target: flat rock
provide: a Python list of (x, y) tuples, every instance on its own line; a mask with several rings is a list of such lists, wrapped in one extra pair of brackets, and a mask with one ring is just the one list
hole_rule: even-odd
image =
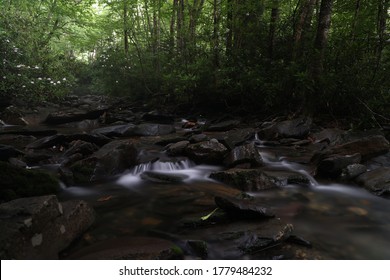
[(215, 202), (218, 207), (225, 211), (228, 215), (236, 217), (240, 219), (263, 218), (270, 218), (276, 216), (268, 207), (260, 206), (260, 202), (247, 199), (226, 198), (220, 197), (215, 197)]
[(210, 178), (220, 181), (226, 184), (231, 185), (243, 191), (256, 191), (275, 188), (279, 188), (285, 186), (289, 184), (298, 184), (309, 185), (311, 181), (302, 174), (290, 171), (279, 171), (256, 169), (246, 169), (234, 168), (223, 171), (214, 172), (210, 174)]
[(107, 110), (107, 108), (101, 108), (103, 109), (92, 110), (88, 112), (83, 111), (79, 110), (71, 109), (67, 111), (62, 111), (50, 113), (43, 122), (43, 123), (53, 125), (62, 124), (72, 122), (80, 121), (88, 119), (96, 119), (103, 115)]
[(184, 174), (180, 174), (166, 173), (155, 171), (146, 171), (141, 174), (141, 178), (144, 180), (156, 183), (164, 184), (179, 183), (188, 178), (188, 176)]
[(118, 125), (110, 126), (99, 128), (92, 130), (91, 134), (101, 134), (110, 137), (114, 137), (118, 136), (122, 137), (129, 136), (133, 136), (135, 135), (135, 131), (136, 125), (132, 124), (124, 124), (122, 125)]
[(284, 121), (272, 124), (258, 131), (259, 137), (263, 140), (270, 140), (284, 138), (296, 138), (301, 139), (305, 137), (309, 134), (312, 124), (312, 119), (305, 117), (301, 117), (296, 119)]
[(0, 255), (1, 259), (58, 259), (58, 253), (70, 245), (70, 243), (81, 235), (94, 221), (94, 210), (82, 201), (72, 201), (62, 204), (58, 202), (56, 196), (40, 196), (42, 197), (23, 198), (4, 203), (0, 205)]
[(66, 138), (65, 136), (61, 134), (56, 134), (58, 135), (49, 136), (39, 139), (31, 143), (26, 146), (27, 149), (39, 149), (50, 148), (54, 146), (60, 145), (64, 145), (66, 142)]
[(172, 156), (180, 155), (184, 154), (185, 151), (190, 142), (186, 140), (169, 145), (169, 146), (167, 149), (167, 153)]
[(357, 183), (361, 185), (366, 189), (371, 192), (377, 195), (384, 196), (389, 196), (390, 194), (390, 168), (388, 167), (382, 167), (362, 174), (355, 179)]

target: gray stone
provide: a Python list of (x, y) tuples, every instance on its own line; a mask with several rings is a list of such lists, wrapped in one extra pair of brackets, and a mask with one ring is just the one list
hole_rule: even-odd
[(356, 182), (361, 185), (369, 191), (377, 195), (384, 196), (389, 196), (390, 194), (390, 168), (386, 167), (383, 167), (364, 173), (356, 178)]
[(240, 124), (240, 121), (238, 120), (228, 120), (226, 121), (225, 121), (210, 125), (206, 130), (209, 131), (227, 131), (232, 129), (236, 127)]
[(262, 140), (270, 140), (284, 138), (297, 138), (301, 139), (305, 137), (309, 134), (312, 125), (312, 121), (310, 118), (302, 117), (296, 119), (284, 121), (272, 124), (267, 127), (262, 129), (258, 132), (259, 136)]
[(320, 161), (320, 162), (317, 169), (318, 174), (322, 176), (333, 177), (331, 178), (339, 177), (341, 174), (343, 169), (352, 164), (356, 164), (360, 163), (361, 159), (361, 155), (358, 153), (351, 155), (336, 155), (328, 157)]
[(230, 215), (236, 217), (240, 219), (244, 219), (259, 218), (259, 217), (266, 218), (270, 218), (276, 215), (267, 207), (259, 205), (259, 202), (248, 199), (225, 198), (221, 197), (215, 197), (215, 201), (216, 205)]
[(255, 167), (263, 165), (263, 161), (261, 156), (255, 144), (253, 143), (249, 143), (251, 144), (248, 144), (236, 147), (228, 154), (225, 160), (225, 164), (230, 167), (233, 167), (240, 164), (245, 163), (249, 163), (251, 167)]
[(342, 171), (341, 177), (346, 180), (348, 180), (353, 179), (367, 171), (367, 167), (365, 165), (359, 164), (353, 164), (349, 165), (345, 168)]
[(94, 210), (83, 201), (73, 201), (65, 202), (62, 206), (58, 201), (56, 196), (43, 196), (41, 197), (23, 198), (4, 203), (0, 205), (0, 255), (1, 259), (58, 259), (58, 253), (68, 247), (72, 241), (79, 237), (94, 221)]
[(211, 140), (189, 145), (187, 146), (185, 151), (187, 156), (194, 161), (200, 163), (217, 164), (221, 164), (228, 150), (224, 145), (220, 143), (215, 139), (211, 139)]
[(182, 141), (169, 145), (168, 149), (167, 147), (167, 152), (168, 154), (173, 156), (180, 155), (184, 154), (184, 152), (186, 148), (189, 144), (189, 141)]

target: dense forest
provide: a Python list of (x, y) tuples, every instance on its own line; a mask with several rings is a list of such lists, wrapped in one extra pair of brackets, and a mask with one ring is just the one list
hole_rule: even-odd
[(228, 109), (235, 107), (249, 113), (266, 113), (274, 112), (311, 114), (320, 112), (331, 115), (361, 117), (371, 122), (371, 117), (376, 117), (375, 125), (386, 120), (387, 106), (390, 102), (389, 55), (389, 0), (284, 0), (174, 0), (170, 1), (154, 0), (46, 0), (38, 1), (16, 0), (1, 0), (0, 49), (2, 58), (1, 77), (1, 98), (25, 98), (36, 100), (58, 97), (71, 92), (80, 93), (88, 92), (124, 96), (156, 104), (208, 105)]

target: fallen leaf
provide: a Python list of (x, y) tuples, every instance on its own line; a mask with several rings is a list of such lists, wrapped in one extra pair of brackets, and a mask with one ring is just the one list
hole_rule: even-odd
[(100, 202), (104, 202), (112, 199), (114, 197), (111, 195), (107, 196), (105, 196), (98, 199), (97, 201)]

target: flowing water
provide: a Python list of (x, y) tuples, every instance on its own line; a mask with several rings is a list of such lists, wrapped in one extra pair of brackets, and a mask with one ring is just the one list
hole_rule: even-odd
[[(74, 244), (71, 254), (87, 245), (85, 241), (95, 242), (119, 236), (144, 236), (157, 235), (178, 240), (178, 224), (189, 217), (199, 218), (216, 208), (213, 199), (215, 195), (236, 194), (240, 191), (210, 179), (208, 174), (222, 168), (217, 166), (197, 165), (185, 158), (180, 158), (173, 160), (163, 160), (165, 153), (161, 150), (159, 160), (142, 163), (109, 182), (84, 187), (76, 186), (64, 188), (60, 198), (64, 200), (75, 198), (88, 200), (95, 207), (98, 215), (97, 222), (84, 236), (84, 241)], [(373, 195), (357, 186), (318, 182), (310, 175), (310, 166), (287, 160), (280, 149), (276, 153), (274, 148), (264, 147), (259, 139), (254, 139), (266, 165), (270, 169), (294, 171), (305, 175), (311, 182), (310, 186), (290, 185), (283, 188), (250, 193), (250, 195), (270, 202), (278, 217), (294, 225), (294, 233), (312, 242), (313, 246), (324, 258), (339, 259), (390, 259), (390, 201)], [(142, 179), (142, 175), (145, 171), (177, 176), (183, 179), (178, 183), (157, 183)], [(210, 241), (209, 258), (227, 257), (219, 253), (221, 246)], [(212, 231), (208, 231), (197, 238), (207, 241), (211, 239)], [(233, 252), (228, 258), (236, 258)]]

